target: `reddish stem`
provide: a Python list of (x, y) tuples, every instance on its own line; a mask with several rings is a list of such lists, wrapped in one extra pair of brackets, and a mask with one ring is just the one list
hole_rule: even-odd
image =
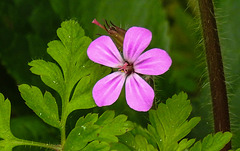
[[(209, 76), (211, 92), (213, 109), (214, 121), (215, 132), (223, 131), (222, 132), (230, 131), (230, 125), (228, 105), (228, 100), (226, 87), (223, 66), (221, 52), (217, 28), (214, 11), (212, 0), (199, 0), (199, 6), (201, 17), (203, 31), (203, 35), (205, 43), (206, 58), (207, 60)], [(226, 151), (230, 149), (231, 149), (231, 143), (229, 142), (222, 150), (222, 151)]]

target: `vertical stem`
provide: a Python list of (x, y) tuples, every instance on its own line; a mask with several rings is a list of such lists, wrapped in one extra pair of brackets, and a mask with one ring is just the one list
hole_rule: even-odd
[[(226, 131), (230, 131), (230, 125), (229, 116), (228, 103), (226, 87), (223, 66), (221, 52), (218, 34), (215, 17), (213, 5), (212, 0), (198, 0), (199, 2), (199, 6), (201, 17), (203, 31), (203, 35), (205, 43), (206, 56), (208, 67), (209, 76), (210, 82), (211, 93), (213, 109), (214, 121), (215, 132), (219, 132), (220, 131), (224, 132)], [(222, 151), (228, 150), (231, 148), (231, 144), (229, 142)]]
[[(61, 136), (61, 144), (63, 148), (66, 141), (66, 124), (68, 115), (67, 111), (67, 107), (69, 100), (71, 92), (71, 88), (70, 90), (68, 86), (67, 88), (66, 86), (65, 93), (62, 97), (61, 95), (62, 101), (62, 107), (61, 122), (61, 126), (60, 130)], [(66, 85), (69, 85), (66, 79), (65, 81)]]
[(66, 124), (66, 117), (65, 113), (66, 112), (62, 113), (61, 126), (60, 130), (61, 136), (61, 142), (62, 148), (64, 146), (66, 139), (66, 128), (65, 130)]
[(66, 141), (66, 123), (68, 114), (67, 113), (67, 108), (68, 100), (70, 95), (71, 94), (67, 92), (70, 92), (66, 90), (66, 92), (64, 96), (63, 98), (62, 96), (62, 109), (61, 122), (61, 126), (60, 130), (61, 136), (61, 144), (63, 148)]

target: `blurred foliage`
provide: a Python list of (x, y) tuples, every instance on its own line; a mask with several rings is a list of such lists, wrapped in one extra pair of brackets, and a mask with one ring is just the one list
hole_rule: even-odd
[[(96, 17), (99, 21), (105, 19), (112, 22), (116, 25), (126, 29), (132, 26), (140, 26), (145, 27), (151, 30), (153, 34), (153, 39), (149, 48), (157, 47), (167, 50), (172, 58), (173, 64), (170, 70), (165, 74), (161, 76), (155, 77), (156, 91), (156, 97), (158, 102), (165, 100), (174, 94), (184, 90), (187, 93), (192, 101), (193, 111), (192, 116), (200, 116), (202, 120), (190, 134), (190, 137), (202, 138), (213, 131), (210, 96), (207, 71), (204, 53), (202, 45), (201, 31), (199, 22), (198, 7), (197, 0), (121, 0), (117, 1), (105, 0), (8, 0), (0, 0), (0, 90), (5, 96), (11, 100), (12, 106), (12, 117), (18, 119), (13, 125), (20, 125), (25, 121), (24, 117), (32, 114), (32, 111), (28, 109), (21, 98), (16, 85), (26, 83), (32, 85), (36, 85), (41, 89), (46, 89), (51, 92), (53, 91), (40, 82), (40, 78), (31, 74), (28, 63), (35, 59), (41, 59), (53, 61), (46, 52), (48, 42), (56, 38), (56, 31), (62, 21), (70, 19), (76, 19), (85, 31), (86, 36), (95, 39), (98, 33), (103, 34), (106, 33), (90, 22)], [(233, 134), (233, 144), (234, 148), (240, 147), (240, 109), (240, 102), (238, 98), (240, 97), (240, 70), (239, 66), (240, 60), (240, 42), (239, 44), (240, 34), (239, 21), (240, 15), (239, 10), (240, 4), (240, 0), (215, 0), (216, 13), (224, 62), (229, 97), (231, 121)], [(116, 110), (116, 114), (123, 113), (129, 116), (129, 119), (143, 125), (149, 122), (146, 114), (129, 110), (125, 102), (124, 97), (120, 97), (120, 101), (110, 107), (105, 107)], [(95, 108), (93, 112), (102, 112), (106, 108), (101, 109)], [(73, 112), (72, 117), (78, 116), (79, 112)], [(124, 107), (119, 108), (120, 105)]]

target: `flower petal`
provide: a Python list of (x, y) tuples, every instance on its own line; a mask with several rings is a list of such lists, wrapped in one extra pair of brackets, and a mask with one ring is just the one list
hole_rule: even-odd
[(126, 97), (127, 103), (130, 107), (131, 108), (137, 111), (148, 111), (152, 106), (153, 101), (154, 97), (154, 92), (150, 85), (137, 74), (135, 72), (127, 77), (125, 86), (126, 90)]
[(120, 94), (126, 77), (125, 73), (118, 71), (117, 71), (103, 78), (96, 83), (94, 87), (92, 92), (95, 102), (99, 107), (103, 106), (107, 106), (113, 104), (118, 98)]
[(130, 27), (132, 28), (128, 29), (125, 35), (123, 45), (123, 51), (124, 59), (130, 63), (133, 63), (146, 48), (147, 48), (151, 41), (152, 37), (152, 32), (147, 29), (140, 27)]
[(123, 60), (118, 50), (113, 42), (110, 37), (106, 36), (101, 36), (93, 41), (89, 46), (87, 52), (88, 57), (93, 61), (100, 64), (111, 67), (116, 68), (123, 64)]
[(172, 63), (172, 61), (170, 57), (166, 51), (156, 48), (149, 50), (144, 53), (138, 57), (138, 58), (134, 63), (134, 71), (141, 74), (150, 75), (159, 75), (165, 73), (170, 67)]

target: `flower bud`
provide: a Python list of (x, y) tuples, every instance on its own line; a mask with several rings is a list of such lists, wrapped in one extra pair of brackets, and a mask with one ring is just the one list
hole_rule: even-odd
[(109, 35), (112, 39), (119, 50), (122, 51), (123, 47), (123, 42), (126, 31), (127, 30), (121, 29), (123, 28), (118, 27), (115, 25), (110, 21), (110, 25), (111, 24), (110, 26), (106, 20), (105, 19), (105, 24), (104, 26), (99, 23), (95, 18), (92, 22), (93, 23), (97, 25), (101, 28), (108, 32)]

